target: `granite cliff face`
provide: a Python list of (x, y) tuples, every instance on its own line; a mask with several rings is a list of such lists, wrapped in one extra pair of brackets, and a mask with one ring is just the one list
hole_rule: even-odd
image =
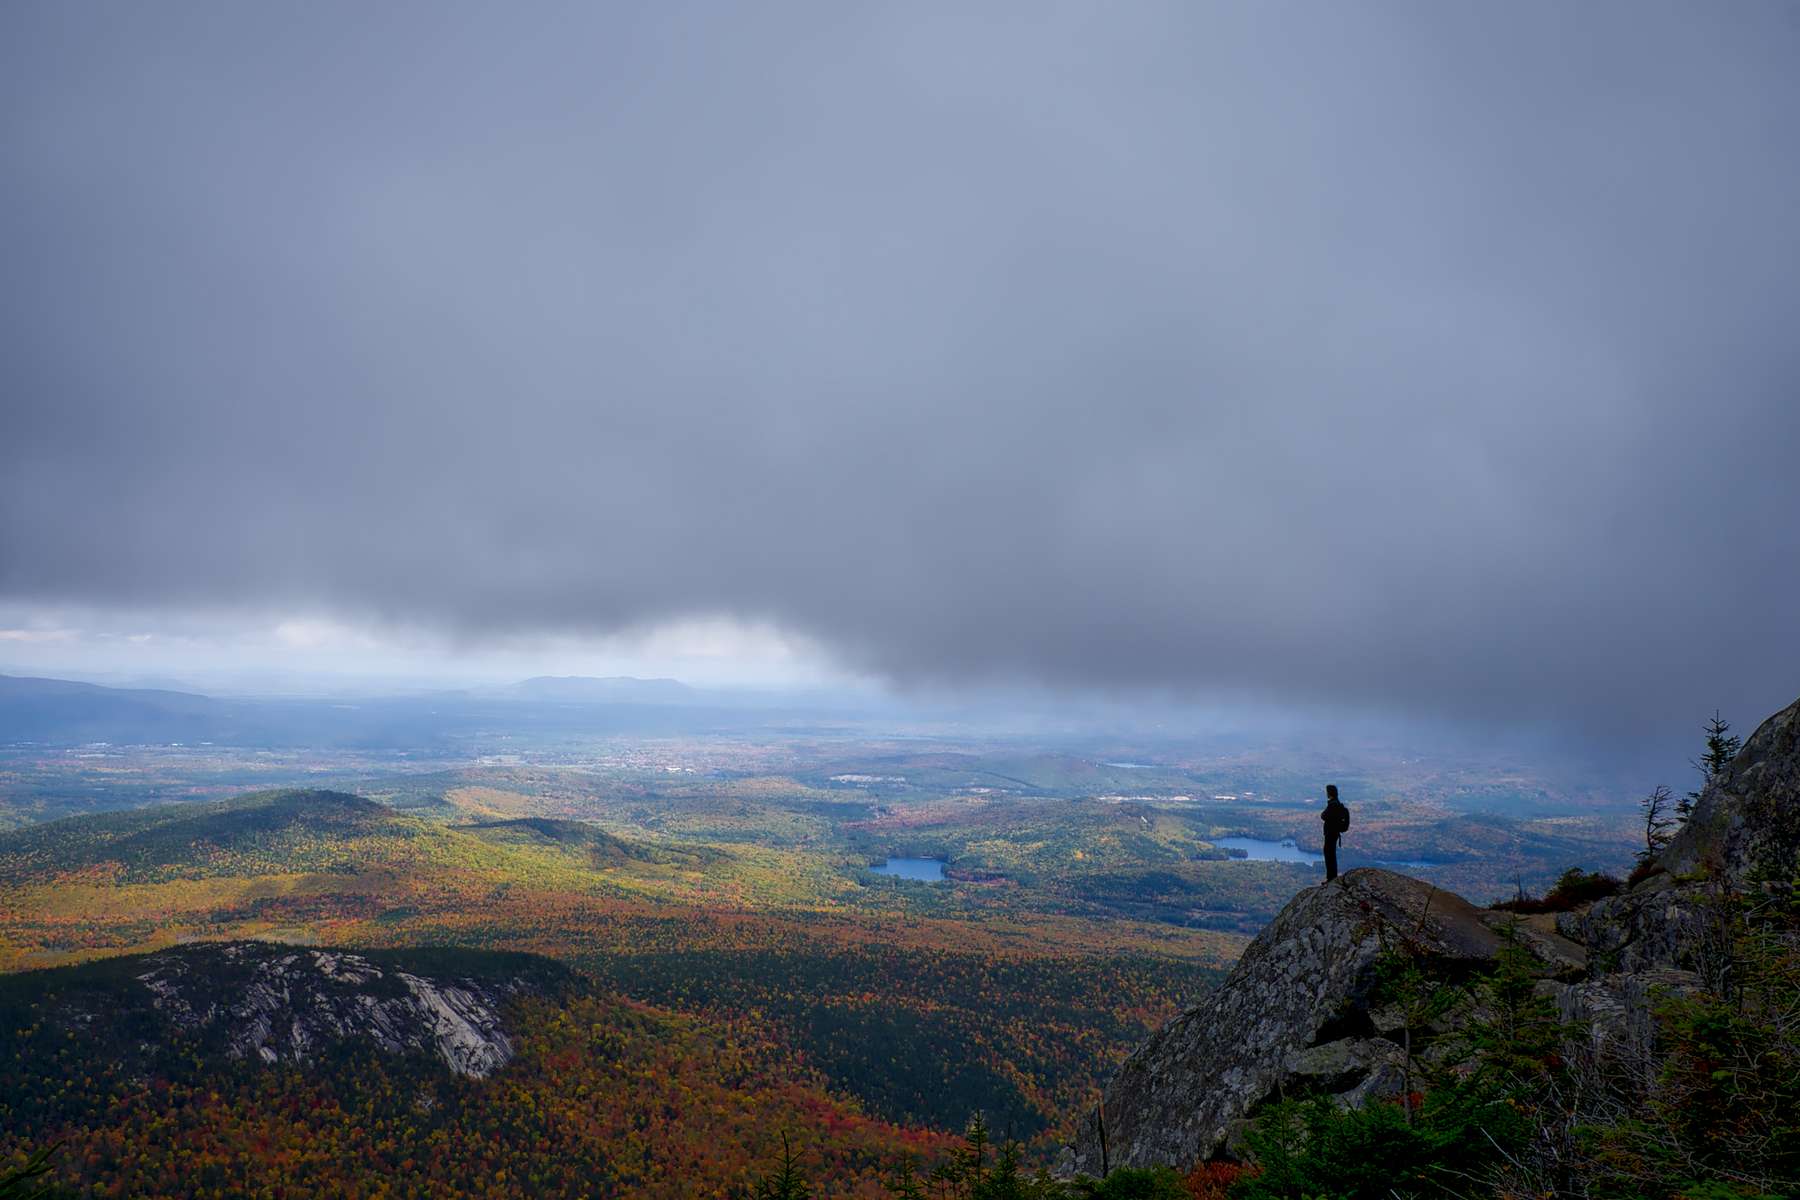
[(1440, 1019), (1441, 1028), (1403, 1029), (1396, 1013), (1382, 1009), (1375, 994), (1378, 962), (1389, 948), (1404, 948), (1434, 976), (1450, 982), (1489, 967), (1506, 938), (1516, 938), (1536, 963), (1539, 993), (1553, 999), (1583, 1052), (1601, 1055), (1647, 1044), (1653, 996), (1703, 985), (1723, 891), (1781, 886), (1800, 872), (1800, 705), (1799, 701), (1762, 724), (1721, 777), (1706, 789), (1686, 827), (1658, 859), (1662, 870), (1617, 896), (1556, 916), (1523, 917), (1476, 908), (1460, 897), (1391, 871), (1364, 869), (1301, 892), (1253, 942), (1221, 987), (1156, 1033), (1124, 1063), (1061, 1162), (1064, 1173), (1101, 1173), (1103, 1117), (1106, 1166), (1189, 1165), (1233, 1152), (1234, 1137), (1261, 1106), (1277, 1098), (1327, 1094), (1352, 1107), (1401, 1092), (1411, 1066), (1448, 1052), (1458, 1012)]
[[(353, 953), (242, 942), (194, 947), (148, 956), (137, 979), (151, 995), (151, 1004), (186, 1035), (220, 1039), (228, 1057), (306, 1063), (321, 1047), (354, 1039), (367, 1040), (386, 1053), (422, 1051), (434, 1054), (455, 1074), (482, 1078), (511, 1059), (515, 1047), (500, 1015), (505, 1001), (524, 987), (518, 980), (430, 979), (399, 969), (384, 969)], [(233, 988), (216, 989), (221, 958), (238, 978)]]
[[(1399, 1016), (1374, 1004), (1378, 962), (1387, 950), (1405, 948), (1445, 978), (1465, 977), (1489, 965), (1503, 944), (1502, 929), (1513, 925), (1548, 977), (1577, 978), (1585, 967), (1581, 949), (1554, 932), (1502, 914), (1477, 909), (1459, 896), (1395, 872), (1363, 868), (1299, 894), (1253, 942), (1221, 987), (1157, 1033), (1124, 1063), (1103, 1099), (1107, 1166), (1189, 1165), (1222, 1152), (1241, 1121), (1272, 1096), (1330, 1093), (1353, 1105), (1401, 1092), (1408, 1058), (1402, 1044), (1410, 1039), (1414, 1053), (1425, 1053), (1433, 1030), (1403, 1032)], [(1069, 1170), (1098, 1174), (1103, 1166), (1097, 1113), (1064, 1165)]]
[(67, 1029), (71, 1035), (116, 1043), (122, 1059), (179, 1045), (250, 1062), (306, 1064), (350, 1043), (361, 1043), (387, 1054), (417, 1053), (434, 1057), (455, 1075), (485, 1077), (512, 1059), (516, 1033), (507, 1026), (510, 1001), (528, 995), (556, 996), (571, 986), (573, 977), (556, 963), (526, 955), (424, 950), (356, 953), (249, 941), (189, 945), (135, 957), (20, 976), (36, 995), (15, 997), (13, 1002)]

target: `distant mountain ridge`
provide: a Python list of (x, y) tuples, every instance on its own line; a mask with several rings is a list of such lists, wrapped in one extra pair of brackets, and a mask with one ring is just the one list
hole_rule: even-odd
[(228, 723), (232, 707), (213, 698), (193, 693), (147, 689), (123, 689), (59, 679), (0, 675), (0, 741), (117, 741), (122, 731), (130, 731), (140, 740), (180, 740), (202, 730)]
[(646, 679), (628, 676), (593, 677), (587, 676), (536, 676), (499, 689), (500, 694), (521, 699), (574, 703), (689, 703), (699, 699), (695, 689), (671, 677)]
[(724, 723), (764, 720), (764, 710), (732, 694), (700, 691), (676, 680), (625, 677), (541, 676), (491, 688), (347, 698), (247, 696), (214, 697), (196, 693), (124, 688), (50, 678), (0, 675), (0, 745), (72, 746), (102, 743), (118, 746), (197, 745), (330, 748), (460, 748), (497, 728), (528, 729), (533, 737), (588, 736), (596, 732), (690, 732)]

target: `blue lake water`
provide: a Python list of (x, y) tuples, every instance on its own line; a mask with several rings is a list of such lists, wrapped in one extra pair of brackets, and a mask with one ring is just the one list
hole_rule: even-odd
[(893, 875), (901, 878), (931, 882), (940, 882), (944, 880), (943, 868), (944, 864), (942, 860), (918, 858), (891, 858), (879, 866), (874, 866), (869, 869), (875, 873)]
[[(1322, 862), (1322, 855), (1300, 850), (1291, 839), (1278, 842), (1246, 837), (1211, 838), (1213, 845), (1226, 850), (1241, 849), (1246, 852), (1246, 859), (1254, 861), (1270, 861), (1309, 864)], [(1443, 866), (1444, 863), (1425, 860), (1373, 860), (1373, 865), (1404, 869), (1426, 869)], [(1344, 862), (1349, 858), (1340, 847), (1340, 863)]]
[(1271, 861), (1309, 864), (1322, 860), (1317, 856), (1301, 850), (1290, 840), (1278, 842), (1246, 837), (1226, 837), (1211, 840), (1214, 845), (1224, 850), (1243, 850), (1247, 859), (1255, 861)]

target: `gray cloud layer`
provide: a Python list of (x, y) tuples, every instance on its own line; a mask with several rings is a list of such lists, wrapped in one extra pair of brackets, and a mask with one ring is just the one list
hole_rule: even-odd
[(1501, 716), (1583, 714), (1626, 723), (1722, 702), (1766, 709), (1800, 691), (1800, 339), (1799, 25), (1790, 4), (991, 5), (641, 6), (9, 5), (0, 16), (0, 254), (0, 597), (23, 602), (328, 611), (473, 632), (604, 629), (698, 611), (776, 620), (897, 678), (1000, 674), (1076, 684), (1203, 686)]

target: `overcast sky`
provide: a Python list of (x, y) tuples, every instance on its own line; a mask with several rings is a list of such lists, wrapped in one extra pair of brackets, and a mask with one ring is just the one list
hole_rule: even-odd
[(1601, 730), (1685, 724), (1717, 703), (1749, 724), (1800, 693), (1800, 11), (1795, 3), (823, 4), (16, 3), (0, 17), (0, 661), (61, 638), (70, 655), (172, 636), (279, 659), (283, 630), (326, 631), (372, 665), (430, 647), (605, 646), (692, 628), (819, 670), (913, 683), (1020, 679), (1067, 687), (1190, 689), (1516, 721), (1554, 718)]

